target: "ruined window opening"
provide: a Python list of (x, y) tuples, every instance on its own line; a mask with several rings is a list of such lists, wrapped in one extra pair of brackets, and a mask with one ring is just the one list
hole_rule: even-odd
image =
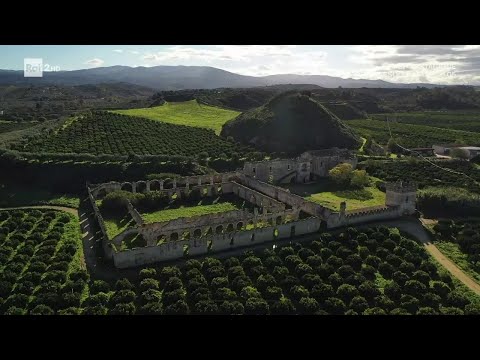
[(178, 233), (172, 233), (170, 237), (170, 240), (173, 241), (177, 241), (178, 239)]
[(216, 234), (221, 234), (223, 231), (223, 227), (224, 226), (220, 225), (216, 227)]
[(254, 166), (252, 169), (253, 174), (254, 173), (256, 173), (256, 169)]
[(408, 201), (408, 195), (405, 199), (406, 204)]
[(251, 240), (250, 238), (251, 242), (253, 242), (255, 241), (255, 235), (254, 232), (251, 236)]
[(291, 166), (289, 165), (287, 165), (287, 170), (290, 171), (291, 170)]

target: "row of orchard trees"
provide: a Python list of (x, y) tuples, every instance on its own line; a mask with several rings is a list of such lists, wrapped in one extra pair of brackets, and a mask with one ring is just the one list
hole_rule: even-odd
[(82, 305), (82, 312), (88, 314), (314, 314), (322, 315), (389, 314), (403, 315), (414, 314), (424, 315), (435, 314), (480, 314), (478, 305), (473, 304), (457, 289), (448, 275), (441, 275), (422, 247), (412, 240), (406, 239), (387, 228), (373, 228), (360, 233), (353, 229), (334, 237), (325, 233), (320, 239), (304, 245), (298, 244), (265, 250), (258, 254), (248, 251), (241, 256), (222, 260), (211, 258), (188, 260), (182, 268), (174, 266), (142, 269), (135, 281), (122, 279), (111, 285), (98, 280), (90, 283), (90, 296)]

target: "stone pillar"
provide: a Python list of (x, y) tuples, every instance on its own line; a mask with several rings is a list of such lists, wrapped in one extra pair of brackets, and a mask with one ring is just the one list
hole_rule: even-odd
[(202, 183), (202, 181), (201, 176), (199, 176), (198, 179), (197, 183), (200, 187)]
[(346, 203), (344, 200), (342, 203), (341, 201), (340, 208), (340, 216), (343, 216), (341, 217), (345, 216), (346, 208)]
[(164, 188), (164, 182), (162, 179), (160, 182), (160, 190), (163, 190)]
[(136, 182), (132, 182), (132, 192), (135, 193), (136, 193)]
[(173, 200), (172, 199), (173, 192), (169, 190), (168, 192), (167, 190), (167, 193), (169, 201)]
[(212, 175), (210, 178), (210, 185), (213, 185), (214, 183), (214, 178)]
[(173, 189), (176, 189), (177, 187), (177, 183), (176, 179), (173, 179)]
[(187, 178), (185, 186), (187, 193), (189, 189), (189, 184), (190, 186), (189, 181)]
[(150, 181), (146, 181), (146, 192), (150, 192), (151, 191), (150, 188)]

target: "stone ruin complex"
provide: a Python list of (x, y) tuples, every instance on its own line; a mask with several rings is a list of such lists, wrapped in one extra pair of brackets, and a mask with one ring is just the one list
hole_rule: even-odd
[[(415, 213), (416, 184), (388, 183), (386, 187), (386, 201), (384, 206), (366, 208), (347, 212), (346, 204), (342, 202), (340, 211), (334, 211), (316, 203), (308, 201), (284, 188), (271, 184), (295, 181), (301, 182), (326, 176), (329, 169), (342, 162), (349, 162), (356, 166), (356, 158), (343, 150), (335, 149), (306, 152), (296, 159), (247, 163), (242, 171), (212, 175), (183, 177), (175, 179), (169, 188), (164, 187), (164, 181), (158, 180), (127, 182), (113, 182), (87, 186), (88, 194), (103, 236), (102, 245), (106, 257), (112, 260), (117, 268), (128, 268), (163, 261), (179, 259), (188, 256), (202, 255), (284, 239), (367, 222), (390, 219)], [(136, 225), (128, 229), (111, 239), (107, 235), (103, 218), (95, 201), (106, 193), (120, 189), (135, 192), (161, 191), (167, 194), (170, 199), (176, 194), (180, 196), (195, 189), (200, 190), (201, 196), (209, 197), (221, 194), (233, 194), (253, 205), (253, 212), (245, 210), (235, 210), (219, 213), (181, 218), (163, 222), (145, 223), (140, 213), (129, 202), (128, 211)], [(147, 246), (129, 249), (122, 249), (122, 243), (127, 237), (142, 235)]]

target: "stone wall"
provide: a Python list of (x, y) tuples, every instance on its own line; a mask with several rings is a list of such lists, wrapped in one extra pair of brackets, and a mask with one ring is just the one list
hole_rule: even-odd
[(88, 196), (92, 206), (94, 212), (94, 216), (100, 228), (102, 235), (101, 243), (106, 259), (112, 259), (114, 251), (108, 237), (103, 218), (97, 205), (95, 201), (95, 198), (92, 193), (89, 187), (87, 187)]
[(246, 247), (280, 239), (285, 239), (316, 232), (320, 229), (320, 220), (312, 217), (308, 219), (300, 220), (276, 226), (272, 226), (244, 231), (236, 231), (232, 233), (216, 234), (203, 238), (191, 238), (187, 240), (182, 240), (167, 242), (159, 245), (155, 245), (127, 250), (118, 251), (113, 255), (114, 263), (117, 268), (125, 268), (145, 265), (158, 262), (183, 258), (186, 252), (191, 256), (195, 256)]

